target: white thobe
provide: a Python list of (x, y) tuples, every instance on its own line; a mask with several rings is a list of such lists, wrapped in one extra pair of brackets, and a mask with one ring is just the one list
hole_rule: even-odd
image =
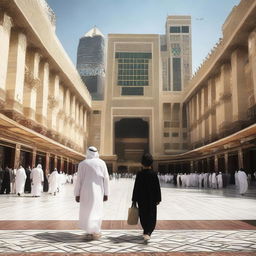
[(244, 194), (247, 191), (248, 187), (248, 182), (246, 173), (243, 171), (238, 171), (238, 176), (237, 174), (239, 186), (239, 192), (240, 194)]
[(216, 173), (212, 173), (211, 180), (212, 178), (212, 188), (216, 189), (217, 188), (217, 184)]
[(31, 189), (32, 196), (40, 196), (42, 191), (42, 183), (44, 180), (44, 176), (43, 171), (42, 169), (37, 167), (38, 168), (33, 168), (31, 172), (30, 177), (32, 181), (32, 191)]
[(26, 173), (24, 168), (19, 168), (16, 173), (16, 191), (17, 195), (19, 192), (20, 194), (24, 193), (24, 189), (26, 178)]
[(217, 177), (218, 184), (218, 188), (223, 188), (223, 183), (222, 174), (218, 174)]
[(57, 191), (58, 185), (58, 175), (59, 175), (57, 171), (54, 171), (50, 174), (49, 179), (49, 190), (48, 192), (53, 194), (54, 193), (58, 192)]
[(74, 192), (76, 196), (80, 196), (80, 205), (79, 224), (80, 228), (84, 230), (90, 234), (95, 233), (99, 233), (100, 231), (103, 215), (103, 197), (109, 193), (108, 189), (109, 179), (108, 171), (106, 165), (104, 161), (98, 158), (93, 158), (91, 159), (87, 159), (79, 163), (78, 170), (77, 179)]

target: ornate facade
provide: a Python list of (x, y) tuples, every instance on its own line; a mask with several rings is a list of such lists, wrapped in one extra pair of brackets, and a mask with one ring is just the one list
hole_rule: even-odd
[(0, 2), (0, 123), (0, 159), (2, 169), (6, 166), (16, 168), (19, 162), (25, 167), (34, 165), (41, 161), (46, 172), (56, 167), (62, 171), (73, 171), (75, 163), (83, 159), (87, 144), (88, 130), (88, 114), (91, 110), (91, 97), (74, 66), (70, 60), (55, 34), (55, 19), (53, 13), (44, 0), (9, 0)]

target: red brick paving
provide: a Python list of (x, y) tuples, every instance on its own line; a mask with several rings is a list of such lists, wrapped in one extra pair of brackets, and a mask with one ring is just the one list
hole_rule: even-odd
[[(237, 220), (161, 220), (157, 222), (156, 229), (163, 230), (256, 230), (256, 226), (251, 225), (245, 222)], [(37, 221), (39, 220), (31, 221), (7, 221), (0, 221), (0, 230), (75, 230), (79, 229), (76, 221), (69, 221), (49, 220)], [(125, 220), (112, 220), (110, 221), (103, 221), (102, 225), (102, 229), (110, 230), (117, 229), (117, 230), (122, 229), (140, 229), (139, 225), (132, 226), (127, 224)]]

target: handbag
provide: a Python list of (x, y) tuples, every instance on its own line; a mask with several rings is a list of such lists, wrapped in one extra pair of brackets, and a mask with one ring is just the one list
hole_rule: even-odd
[(128, 225), (136, 225), (138, 224), (139, 212), (139, 211), (136, 205), (133, 203), (131, 207), (128, 210), (128, 217), (127, 221)]

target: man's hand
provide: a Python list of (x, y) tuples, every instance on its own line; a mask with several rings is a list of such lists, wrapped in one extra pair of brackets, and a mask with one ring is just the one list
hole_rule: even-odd
[(108, 200), (108, 196), (106, 195), (104, 195), (103, 200), (103, 201), (107, 201)]
[(75, 199), (78, 204), (80, 201), (80, 196), (76, 196)]

